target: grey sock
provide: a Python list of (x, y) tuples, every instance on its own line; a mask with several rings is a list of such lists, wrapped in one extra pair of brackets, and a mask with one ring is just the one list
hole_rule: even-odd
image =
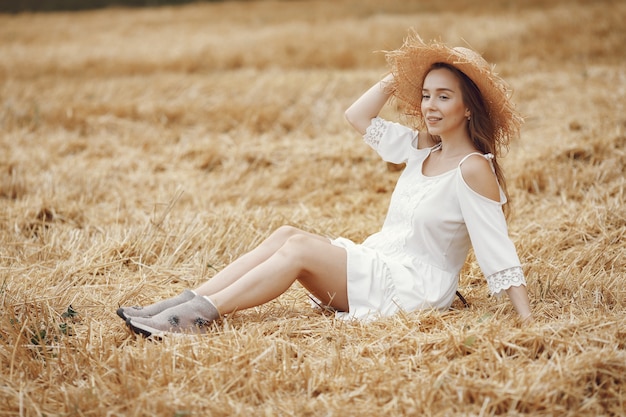
[(170, 308), (152, 317), (129, 317), (127, 323), (134, 332), (148, 337), (152, 335), (159, 336), (170, 334), (191, 333), (205, 333), (209, 325), (220, 318), (220, 314), (215, 306), (207, 297), (195, 295), (191, 300)]
[(160, 313), (165, 310), (190, 300), (197, 294), (193, 291), (189, 290), (185, 290), (180, 294), (174, 297), (143, 307), (139, 306), (127, 307), (120, 307), (116, 312), (118, 316), (125, 320), (132, 317), (151, 317)]

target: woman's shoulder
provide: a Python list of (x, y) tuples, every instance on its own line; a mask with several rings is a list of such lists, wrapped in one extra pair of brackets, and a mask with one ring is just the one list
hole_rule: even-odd
[(459, 165), (460, 172), (465, 183), (474, 191), (479, 194), (496, 202), (500, 202), (500, 189), (490, 159), (489, 155), (485, 155), (478, 153), (472, 153), (463, 158)]

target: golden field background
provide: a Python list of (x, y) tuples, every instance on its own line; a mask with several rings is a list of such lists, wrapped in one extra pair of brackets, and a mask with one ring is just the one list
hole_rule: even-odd
[[(490, 415), (577, 416), (626, 415), (626, 321), (624, 167), (626, 163), (626, 3), (619, 1), (497, 1), (463, 2), (322, 0), (229, 2), (134, 10), (117, 8), (77, 13), (0, 15), (0, 416), (165, 416), (294, 415), (301, 416)], [(459, 286), (471, 307), (456, 302), (451, 311), (405, 314), (368, 324), (341, 322), (310, 308), (305, 292), (297, 286), (269, 305), (231, 315), (208, 336), (151, 342), (131, 335), (114, 313), (118, 305), (150, 303), (196, 285), (257, 244), (279, 225), (290, 224), (328, 236), (344, 236), (358, 241), (380, 228), (398, 171), (380, 161), (343, 120), (343, 110), (387, 71), (382, 51), (399, 47), (411, 26), (425, 38), (473, 46), (511, 83), (526, 126), (503, 162), (513, 200), (510, 232), (525, 268), (536, 321), (527, 327), (520, 326), (508, 301), (489, 298), (484, 278), (470, 256)], [(390, 105), (384, 116), (406, 121)]]

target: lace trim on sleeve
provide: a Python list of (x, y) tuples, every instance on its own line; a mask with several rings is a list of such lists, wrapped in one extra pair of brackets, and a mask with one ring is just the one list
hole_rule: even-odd
[(379, 144), (387, 129), (387, 125), (383, 119), (379, 117), (375, 117), (377, 118), (372, 119), (371, 124), (367, 127), (366, 132), (363, 137), (364, 142), (376, 150)]
[(487, 277), (487, 282), (491, 294), (498, 296), (502, 295), (502, 291), (506, 290), (513, 286), (526, 285), (526, 281), (521, 267), (517, 266), (497, 272)]

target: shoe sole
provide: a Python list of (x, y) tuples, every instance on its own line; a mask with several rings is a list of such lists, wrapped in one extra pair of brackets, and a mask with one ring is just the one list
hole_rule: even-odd
[(116, 310), (116, 313), (122, 320), (127, 321), (128, 319), (128, 317), (124, 315), (123, 307), (121, 307)]
[(155, 338), (160, 340), (165, 337), (183, 337), (193, 335), (202, 335), (207, 333), (205, 331), (189, 332), (174, 332), (155, 329), (151, 327), (144, 324), (137, 324), (132, 322), (132, 318), (128, 318), (126, 321), (127, 325), (133, 333), (140, 335), (146, 338)]
[(185, 333), (170, 332), (152, 328), (148, 326), (144, 325), (134, 324), (132, 322), (132, 318), (127, 318), (126, 322), (127, 325), (134, 334), (140, 335), (146, 338), (153, 339), (161, 340), (165, 337), (182, 337), (186, 335)]
[(162, 336), (159, 331), (155, 329), (139, 327), (138, 325), (132, 323), (132, 319), (128, 318), (127, 320), (126, 318), (126, 323), (130, 330), (134, 333), (142, 336), (146, 338), (150, 338), (154, 336), (153, 335), (157, 337)]

